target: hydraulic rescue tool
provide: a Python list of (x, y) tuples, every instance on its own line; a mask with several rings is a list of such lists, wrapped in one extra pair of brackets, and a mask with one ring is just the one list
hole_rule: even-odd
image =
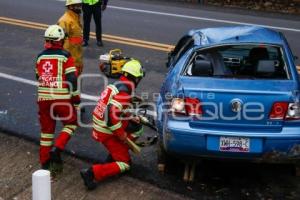
[(122, 49), (112, 49), (114, 50), (110, 50), (109, 53), (104, 54), (99, 57), (100, 62), (99, 67), (101, 71), (102, 72), (108, 77), (113, 78), (117, 78), (120, 76), (121, 72), (121, 70), (124, 64), (132, 58), (126, 57), (124, 56), (121, 50)]
[[(148, 112), (147, 107), (148, 109), (151, 105), (146, 103), (141, 97), (135, 96), (134, 95), (132, 103), (133, 107), (130, 109), (128, 109), (124, 112), (130, 113), (134, 116), (140, 117), (140, 121), (143, 125), (148, 127), (156, 132), (157, 132), (157, 129), (155, 125), (155, 120), (154, 122), (153, 116), (149, 115)], [(144, 147), (153, 145), (157, 143), (158, 138), (156, 134), (154, 136), (148, 137), (147, 137), (141, 141), (139, 140), (135, 142), (134, 142), (128, 138), (127, 139), (126, 141), (130, 148), (134, 153), (139, 154), (141, 151), (141, 147)]]

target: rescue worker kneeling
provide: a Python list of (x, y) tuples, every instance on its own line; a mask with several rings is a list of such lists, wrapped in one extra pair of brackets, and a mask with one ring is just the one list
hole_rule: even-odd
[(111, 160), (104, 164), (96, 164), (87, 169), (82, 169), (80, 173), (83, 179), (85, 186), (89, 189), (94, 189), (97, 185), (96, 183), (110, 177), (124, 172), (130, 169), (130, 163), (131, 161), (129, 151), (129, 147), (126, 143), (127, 137), (133, 141), (143, 133), (143, 127), (138, 117), (131, 117), (124, 112), (131, 104), (132, 96), (133, 92), (144, 75), (143, 69), (139, 61), (135, 60), (130, 60), (122, 67), (122, 74), (119, 80), (113, 84), (107, 86), (107, 87), (102, 93), (93, 113), (93, 138), (104, 145), (109, 152)]
[[(62, 165), (63, 163), (60, 154), (63, 150), (77, 127), (77, 113), (75, 108), (80, 102), (79, 93), (77, 89), (77, 83), (76, 68), (74, 64), (74, 61), (69, 52), (63, 50), (63, 47), (65, 35), (63, 29), (57, 25), (51, 25), (45, 32), (45, 50), (38, 55), (36, 63), (36, 77), (38, 81), (38, 95), (39, 119), (41, 128), (40, 147), (40, 162), (43, 169), (49, 169), (52, 175), (62, 170)], [(54, 143), (54, 138), (56, 122), (55, 117), (60, 118), (64, 126)]]

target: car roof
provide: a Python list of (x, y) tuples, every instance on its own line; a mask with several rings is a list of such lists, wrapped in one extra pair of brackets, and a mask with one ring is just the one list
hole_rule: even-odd
[(195, 46), (206, 46), (229, 43), (231, 44), (248, 43), (260, 43), (269, 44), (282, 45), (284, 44), (284, 40), (281, 33), (270, 29), (258, 26), (234, 26), (230, 27), (209, 28), (201, 29), (194, 29), (189, 31), (187, 35), (188, 35), (194, 38), (194, 42)]

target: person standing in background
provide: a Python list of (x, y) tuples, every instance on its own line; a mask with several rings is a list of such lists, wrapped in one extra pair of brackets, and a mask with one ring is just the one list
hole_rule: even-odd
[(82, 0), (66, 0), (66, 8), (67, 8), (63, 16), (59, 19), (57, 24), (63, 28), (66, 35), (66, 37), (64, 45), (64, 49), (71, 53), (71, 54), (75, 61), (75, 65), (77, 70), (77, 76), (78, 76), (82, 73), (83, 69), (83, 59), (82, 61), (83, 54), (82, 41), (83, 43), (82, 25), (80, 21), (80, 16), (82, 9)]
[(90, 24), (92, 16), (93, 15), (94, 20), (96, 28), (96, 32), (97, 46), (101, 47), (103, 46), (102, 37), (102, 13), (106, 8), (108, 0), (83, 0), (83, 6), (82, 4), (83, 14), (83, 19), (84, 23), (83, 34), (84, 35), (83, 39), (83, 45), (81, 45), (85, 47), (88, 46), (89, 37), (90, 33)]

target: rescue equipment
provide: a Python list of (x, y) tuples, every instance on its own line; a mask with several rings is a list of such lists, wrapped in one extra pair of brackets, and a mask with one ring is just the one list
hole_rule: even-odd
[(114, 50), (110, 50), (109, 53), (104, 54), (99, 57), (100, 62), (99, 67), (102, 72), (108, 77), (114, 78), (118, 78), (121, 74), (122, 66), (123, 68), (124, 64), (130, 60), (132, 59), (124, 56), (122, 50), (120, 49), (112, 49)]

